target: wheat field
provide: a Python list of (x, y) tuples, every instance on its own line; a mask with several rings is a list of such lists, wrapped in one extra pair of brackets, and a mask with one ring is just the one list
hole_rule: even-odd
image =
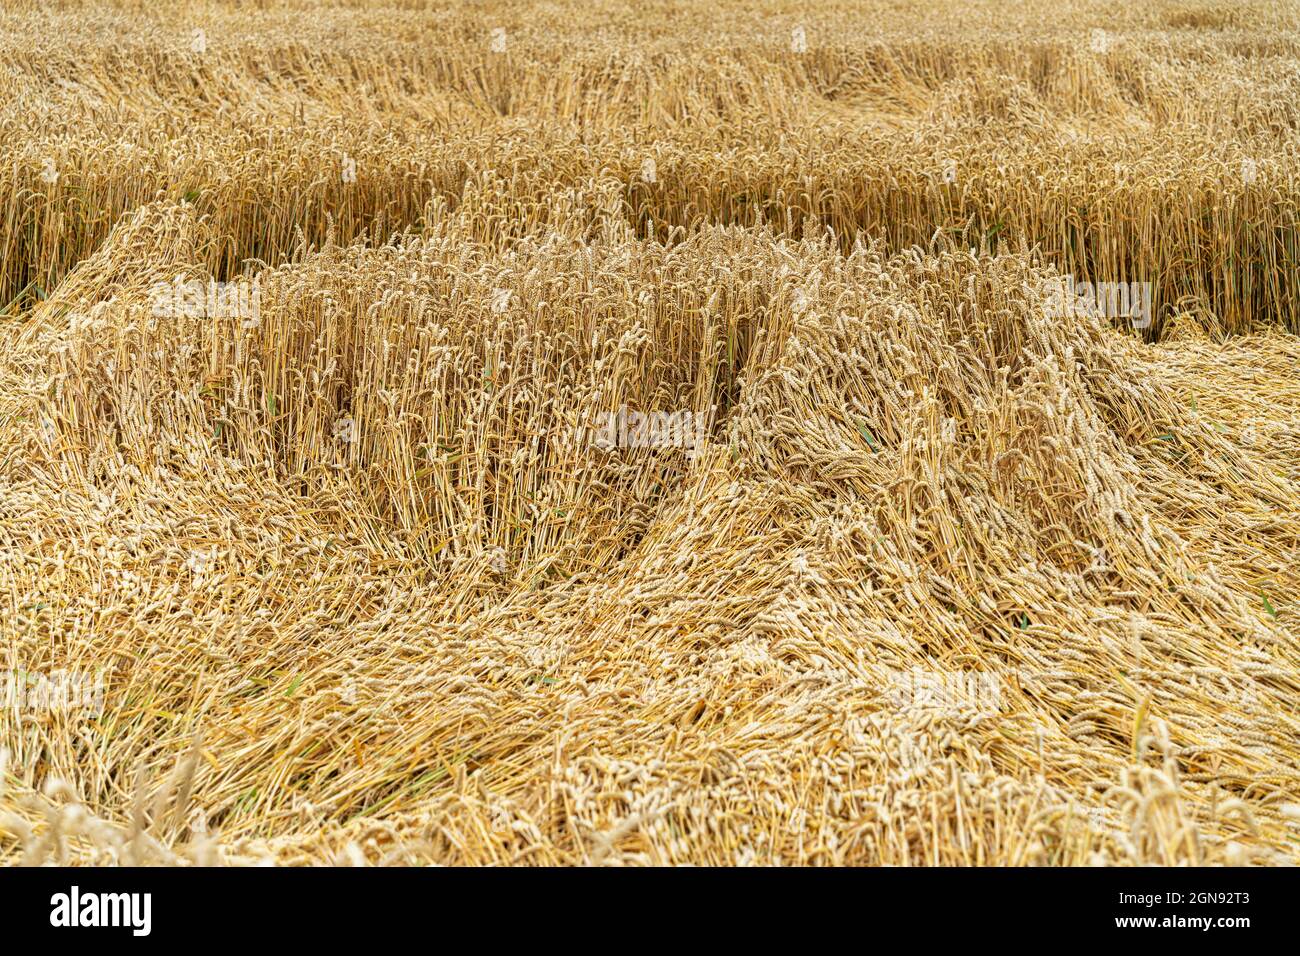
[(1291, 865), (1300, 849), (1300, 3), (1053, 0), (520, 2), (19, 0), (0, 9), (0, 821), (0, 861), (7, 864), (1030, 865)]

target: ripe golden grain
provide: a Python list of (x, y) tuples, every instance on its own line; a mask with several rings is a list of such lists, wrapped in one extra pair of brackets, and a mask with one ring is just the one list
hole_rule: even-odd
[[(1295, 862), (1300, 664), (1292, 594), (1300, 593), (1300, 406), (1296, 234), (1297, 18), (1291, 5), (1251, 2), (1206, 21), (1199, 7), (925, 2), (912, 11), (848, 1), (768, 12), (682, 3), (512, 5), (508, 17), (403, 5), (63, 2), (53, 14), (19, 3), (0, 13), (0, 74), (16, 94), (0, 106), (0, 329), (0, 671), (106, 671), (103, 714), (6, 712), (0, 727), (0, 861), (134, 863), (1260, 864)], [(1044, 288), (1058, 276), (1153, 282), (1158, 316), (1144, 340), (1097, 317), (1051, 317)], [(604, 448), (576, 439), (621, 408), (689, 414), (706, 425), (703, 448)], [(155, 315), (154, 283), (257, 274), (260, 315)], [(991, 708), (897, 699), (900, 675), (951, 675), (938, 692), (992, 692)], [(1095, 53), (1086, 41), (1101, 12), (1116, 41)], [(206, 30), (205, 52), (188, 49), (189, 19)]]

